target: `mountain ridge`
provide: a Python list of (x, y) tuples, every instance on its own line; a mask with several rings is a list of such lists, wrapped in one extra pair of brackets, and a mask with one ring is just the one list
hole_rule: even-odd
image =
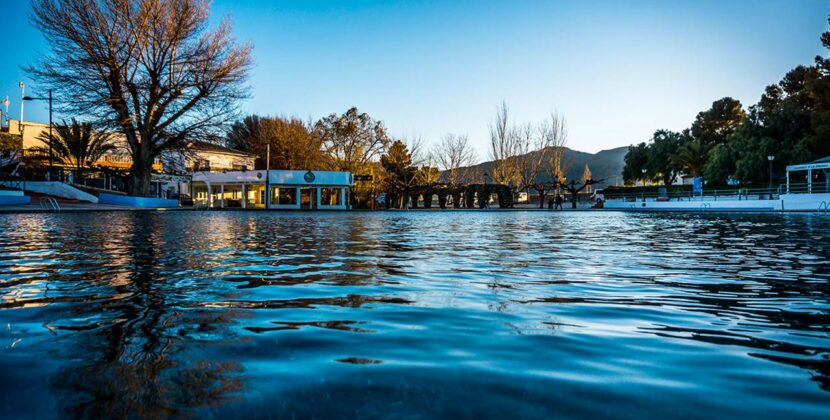
[[(624, 165), (624, 158), (629, 146), (623, 146), (614, 148), (601, 150), (596, 153), (583, 152), (565, 147), (562, 160), (562, 166), (567, 180), (580, 180), (586, 163), (590, 169), (594, 180), (604, 180), (595, 187), (600, 188), (612, 185), (619, 185), (623, 184), (622, 172)], [(492, 167), (494, 161), (486, 161), (463, 169), (473, 172), (488, 172)], [(545, 165), (539, 178), (544, 182), (552, 181)], [(534, 154), (542, 153), (538, 150), (529, 153)]]

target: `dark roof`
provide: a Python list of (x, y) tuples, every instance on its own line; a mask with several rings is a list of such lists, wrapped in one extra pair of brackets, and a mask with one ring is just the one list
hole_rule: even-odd
[(830, 156), (828, 156), (816, 160), (810, 163), (813, 163), (811, 164), (822, 163), (826, 163), (830, 162)]
[(256, 156), (256, 154), (242, 151), (225, 147), (220, 145), (199, 141), (194, 141), (190, 143), (189, 142), (188, 147), (196, 151), (221, 153), (237, 155), (242, 156)]

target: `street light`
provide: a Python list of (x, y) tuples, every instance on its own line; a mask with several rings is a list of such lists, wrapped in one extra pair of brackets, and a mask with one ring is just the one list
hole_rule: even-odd
[(644, 168), (642, 170), (641, 168), (642, 175), (643, 175), (641, 179), (642, 181), (643, 186), (645, 187), (645, 182), (647, 170), (648, 169)]
[[(35, 97), (23, 96), (21, 104), (21, 119), (22, 121), (23, 102), (27, 101), (38, 100), (48, 100), (49, 112), (49, 167), (48, 172), (49, 180), (51, 181), (53, 169), (53, 119), (52, 120), (53, 113), (52, 102), (53, 104), (52, 95), (52, 89), (48, 89), (48, 97)], [(21, 88), (23, 88), (23, 82), (20, 83)]]
[[(24, 102), (23, 100), (21, 101), (20, 112), (19, 130), (21, 133), (21, 138), (22, 136), (24, 113)], [(19, 86), (21, 90), (21, 98), (25, 97), (25, 84), (21, 81), (20, 80), (19, 85)]]
[(767, 158), (769, 162), (769, 188), (771, 194), (772, 186), (772, 166), (775, 156), (773, 155), (768, 155)]

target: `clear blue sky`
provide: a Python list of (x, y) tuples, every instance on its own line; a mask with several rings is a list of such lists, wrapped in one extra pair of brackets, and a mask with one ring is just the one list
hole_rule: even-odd
[[(385, 122), (394, 136), (421, 136), (429, 143), (437, 141), (445, 132), (468, 133), (482, 156), (486, 157), (487, 125), (501, 99), (507, 101), (516, 120), (539, 120), (555, 109), (566, 116), (569, 126), (569, 147), (589, 152), (644, 141), (658, 128), (681, 130), (689, 125), (697, 113), (722, 96), (734, 96), (747, 106), (757, 102), (765, 86), (776, 81), (797, 64), (810, 64), (816, 54), (825, 54), (818, 37), (826, 29), (830, 3), (824, 0), (752, 1), (404, 1), (339, 1), (213, 0), (213, 17), (231, 16), (239, 39), (254, 43), (255, 65), (250, 82), (255, 95), (242, 106), (249, 113), (292, 115), (315, 118), (355, 106)], [(0, 97), (11, 97), (13, 119), (19, 115), (19, 79), (36, 88), (19, 68), (49, 48), (28, 22), (28, 0), (6, 0), (3, 9), (4, 42), (0, 52)], [(46, 120), (45, 106), (27, 103), (26, 119)]]

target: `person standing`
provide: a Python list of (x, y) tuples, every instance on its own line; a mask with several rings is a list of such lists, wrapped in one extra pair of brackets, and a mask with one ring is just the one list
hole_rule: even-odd
[(563, 210), (563, 199), (561, 195), (559, 194), (557, 194), (555, 198), (555, 209), (558, 210)]

